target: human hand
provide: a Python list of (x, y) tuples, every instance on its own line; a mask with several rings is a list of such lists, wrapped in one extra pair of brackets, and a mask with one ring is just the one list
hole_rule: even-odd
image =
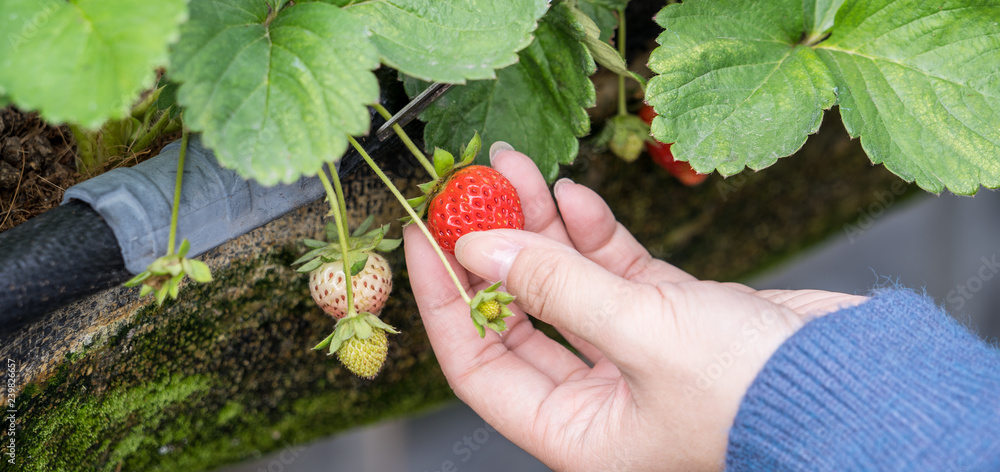
[[(728, 435), (743, 395), (772, 353), (810, 318), (864, 301), (864, 297), (819, 291), (757, 291), (739, 284), (702, 281), (650, 255), (614, 217), (600, 196), (585, 187), (563, 179), (555, 185), (556, 206), (536, 166), (525, 155), (512, 151), (490, 152), (494, 167), (509, 178), (520, 194), (526, 222), (525, 231), (499, 230), (468, 234), (458, 241), (455, 258), (448, 258), (470, 295), (500, 279), (516, 298), (515, 316), (506, 319), (509, 330), (502, 335), (489, 331), (481, 340), (469, 317), (469, 308), (454, 288), (430, 245), (415, 227), (405, 229), (405, 248), (410, 280), (432, 347), (453, 390), (500, 433), (554, 469), (578, 471), (717, 470), (723, 468)], [(524, 312), (555, 326), (589, 363), (533, 327)]]

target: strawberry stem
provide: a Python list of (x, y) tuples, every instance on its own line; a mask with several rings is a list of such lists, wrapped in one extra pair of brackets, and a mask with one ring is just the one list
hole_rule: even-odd
[[(625, 9), (620, 9), (616, 12), (618, 13), (619, 21), (617, 33), (618, 35), (617, 41), (618, 51), (624, 60), (626, 51), (625, 50), (626, 33), (625, 26)], [(625, 76), (619, 74), (618, 79), (618, 116), (627, 116), (625, 80)]]
[(180, 199), (186, 151), (188, 146), (189, 132), (185, 127), (182, 132), (181, 147), (179, 152), (177, 173), (176, 178), (171, 216), (171, 223), (169, 231), (168, 241), (167, 256), (173, 255), (175, 251), (177, 224), (179, 213)]
[(387, 177), (359, 143), (353, 137), (347, 136), (350, 142), (362, 157), (375, 172), (402, 205), (411, 218), (431, 244), (459, 292), (462, 297), (467, 304), (471, 303), (471, 299), (467, 294), (465, 289), (455, 273), (443, 252), (423, 222), (389, 178)]
[[(401, 140), (430, 175), (433, 180), (438, 180), (439, 177), (434, 167), (429, 161), (425, 154), (417, 147), (405, 132), (400, 125), (394, 124), (392, 128)], [(374, 108), (387, 120), (393, 116), (381, 104), (375, 103)]]
[[(334, 216), (335, 222), (337, 228), (339, 244), (341, 248), (343, 267), (346, 279), (345, 283), (346, 297), (346, 301), (348, 309), (348, 317), (354, 316), (355, 312), (353, 300), (353, 293), (351, 268), (348, 264), (348, 237), (345, 229), (346, 219), (346, 205), (342, 203), (344, 201), (334, 189), (326, 175), (326, 171), (321, 169), (318, 175), (326, 191), (328, 200), (330, 203), (331, 209), (330, 213)], [(340, 187), (339, 177), (335, 167), (331, 169), (331, 173), (339, 191)]]

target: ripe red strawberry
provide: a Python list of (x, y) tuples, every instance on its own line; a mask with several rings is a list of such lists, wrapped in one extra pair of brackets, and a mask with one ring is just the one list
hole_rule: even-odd
[(524, 229), (524, 218), (519, 198), (513, 185), (502, 174), (487, 166), (473, 165), (460, 168), (449, 177), (427, 207), (428, 228), (440, 247), (446, 252), (454, 254), (455, 244), (460, 237), (471, 232), (500, 228)]
[[(392, 281), (391, 268), (384, 257), (374, 252), (367, 252), (368, 259), (363, 269), (352, 277), (353, 305), (357, 313), (367, 312), (377, 315), (382, 309), (392, 289)], [(346, 278), (342, 259), (334, 262), (325, 263), (310, 273), (310, 291), (315, 302), (328, 314), (337, 319), (344, 318), (348, 313), (346, 298)]]
[(339, 359), (348, 369), (360, 377), (368, 379), (372, 379), (376, 377), (387, 357), (388, 350), (387, 337), (384, 329), (377, 327), (372, 327), (370, 337), (361, 340), (357, 335), (351, 337), (341, 344), (336, 352)]
[[(698, 185), (707, 179), (708, 174), (702, 174), (698, 173), (692, 168), (688, 162), (679, 161), (675, 160), (670, 149), (673, 143), (662, 143), (654, 140), (646, 142), (646, 147), (653, 160), (685, 185), (690, 186)], [(639, 115), (647, 124), (651, 124), (653, 120), (657, 115), (654, 109), (648, 105), (644, 104), (639, 110)]]

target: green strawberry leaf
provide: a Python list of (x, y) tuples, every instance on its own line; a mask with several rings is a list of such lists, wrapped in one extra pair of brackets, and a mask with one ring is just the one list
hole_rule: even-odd
[(628, 4), (630, 0), (581, 0), (581, 2), (589, 2), (602, 7), (613, 10), (618, 10), (625, 9)]
[(204, 262), (192, 259), (185, 259), (189, 261), (190, 267), (185, 271), (195, 282), (204, 283), (211, 282), (213, 279), (210, 269)]
[(361, 340), (367, 339), (371, 337), (373, 333), (373, 329), (369, 324), (365, 322), (364, 318), (359, 317), (351, 321), (355, 321), (353, 323), (355, 330), (355, 337)]
[(153, 272), (146, 270), (130, 279), (123, 284), (124, 286), (129, 287), (133, 287), (137, 286), (141, 284), (146, 280), (153, 276)]
[(398, 248), (402, 244), (402, 239), (382, 239), (374, 249), (380, 252), (390, 252)]
[(186, 0), (137, 1), (131, 0), (1, 0), (0, 5), (0, 87), (0, 95), (7, 95), (22, 109), (38, 110), (48, 122), (75, 122), (86, 128), (97, 129), (106, 119), (126, 117), (139, 92), (152, 86), (155, 81), (154, 69), (167, 63), (168, 44), (178, 37), (179, 27), (187, 18)]
[(156, 290), (155, 298), (158, 306), (161, 306), (167, 298), (170, 288), (171, 284), (168, 282)]
[(574, 17), (584, 29), (585, 35), (583, 42), (587, 47), (595, 61), (600, 65), (619, 75), (630, 77), (631, 73), (622, 57), (616, 49), (600, 38), (601, 30), (595, 22), (581, 10), (576, 8), (571, 8)]
[(408, 205), (414, 208), (417, 208), (427, 200), (427, 195), (422, 195), (417, 197), (411, 198), (406, 200)]
[(616, 8), (612, 8), (603, 2), (592, 0), (580, 0), (575, 7), (590, 17), (600, 30), (599, 40), (609, 42), (614, 35), (618, 22), (615, 12)]
[(366, 323), (373, 327), (382, 329), (388, 333), (398, 334), (399, 331), (384, 322), (375, 315), (371, 313), (366, 312), (361, 314), (361, 315)]
[(482, 146), (482, 141), (477, 131), (473, 136), (467, 146), (464, 146), (460, 153), (462, 158), (459, 164), (461, 166), (465, 166), (472, 163), (480, 151)]
[(369, 256), (367, 253), (360, 253), (353, 255), (351, 267), (350, 272), (352, 277), (360, 273), (365, 267), (367, 263)]
[(517, 62), (517, 53), (531, 42), (531, 34), (548, 7), (547, 0), (467, 0), (460, 2), (443, 2), (439, 0), (383, 0), (363, 2), (349, 6), (347, 10), (359, 17), (357, 22), (368, 26), (373, 33), (372, 41), (377, 47), (384, 63), (410, 76), (430, 81), (457, 83), (464, 83), (468, 80), (493, 79), (496, 70)]
[(474, 325), (481, 339), (485, 337), (485, 331), (484, 327), (488, 322), (483, 314), (477, 309), (473, 308), (471, 311), (471, 317)]
[(874, 164), (882, 164), (901, 177), (933, 192), (975, 193), (981, 185), (992, 189), (1000, 186), (1000, 80), (995, 68), (1000, 61), (1000, 4), (965, 0), (944, 4), (921, 4), (896, 0), (816, 0), (804, 3), (788, 0), (749, 3), (732, 0), (693, 0), (664, 8), (656, 19), (665, 29), (649, 63), (658, 76), (650, 81), (646, 97), (660, 115), (650, 129), (661, 142), (675, 142), (672, 151), (677, 159), (690, 162), (696, 171), (734, 174), (746, 167), (761, 169), (794, 152), (819, 125), (823, 110), (836, 103), (850, 135), (858, 138)]
[[(533, 158), (547, 180), (554, 180), (560, 163), (571, 163), (577, 154), (579, 145), (578, 138), (590, 132), (590, 122), (586, 109), (595, 103), (594, 87), (588, 77), (595, 69), (594, 61), (581, 41), (586, 37), (583, 28), (574, 18), (568, 6), (562, 2), (552, 6), (535, 32), (536, 40), (519, 54), (520, 62), (497, 72), (497, 80), (474, 82), (455, 88), (441, 98), (421, 116), (426, 122), (425, 139), (427, 144), (457, 152), (477, 130), (486, 144), (502, 140)], [(422, 87), (418, 81), (407, 77), (407, 93), (416, 94)], [(487, 164), (488, 156), (479, 156), (478, 161)]]
[(487, 326), (498, 333), (501, 333), (507, 329), (506, 322), (502, 319), (497, 319), (488, 323)]
[(179, 84), (173, 82), (167, 81), (162, 87), (155, 103), (157, 109), (161, 111), (167, 110), (171, 108), (178, 109), (176, 101), (176, 93), (179, 88)]
[(346, 318), (338, 321), (333, 336), (328, 344), (329, 348), (329, 354), (333, 354), (337, 352), (343, 344), (345, 342), (355, 335), (355, 327), (354, 323), (350, 322)]
[(322, 341), (312, 348), (314, 350), (321, 350), (329, 346), (334, 338), (336, 332), (329, 335)]
[(450, 170), (451, 170), (455, 163), (455, 157), (450, 153), (440, 148), (436, 148), (432, 158), (435, 171), (439, 176), (443, 176)]
[(651, 55), (649, 66), (657, 75), (647, 85), (646, 99), (659, 114), (651, 126), (652, 135), (661, 142), (675, 143), (672, 149), (675, 159), (689, 162), (697, 172), (706, 173), (716, 170), (725, 175), (737, 174), (745, 168), (762, 169), (797, 150), (820, 125), (823, 111), (835, 103), (833, 79), (813, 50), (806, 46), (797, 44), (803, 33), (803, 15), (788, 13), (803, 9), (799, 0), (780, 0), (748, 3), (738, 0), (692, 0), (663, 8), (655, 20), (666, 29), (657, 40), (661, 44)]
[(172, 78), (182, 83), (177, 100), (186, 108), (185, 122), (191, 129), (203, 132), (203, 139), (214, 151), (221, 164), (265, 185), (293, 182), (301, 176), (318, 174), (325, 162), (338, 160), (347, 148), (347, 135), (362, 135), (369, 129), (369, 116), (366, 105), (378, 100), (378, 82), (371, 70), (378, 67), (378, 51), (371, 42), (365, 27), (351, 14), (333, 5), (322, 3), (299, 3), (283, 9), (271, 20), (267, 3), (236, 0), (204, 0), (191, 3), (191, 20), (183, 27), (181, 39), (171, 54)]
[[(326, 262), (321, 258), (316, 258), (307, 262), (296, 270), (297, 272), (302, 273), (308, 273), (322, 266)], [(296, 263), (300, 263), (297, 260)]]
[[(814, 0), (803, 2), (805, 25), (805, 30), (810, 38), (817, 39), (827, 32), (833, 27), (836, 14), (845, 0)], [(806, 39), (805, 43), (812, 43), (812, 40)]]
[(339, 242), (339, 233), (336, 225), (332, 222), (328, 222), (325, 226), (325, 230), (327, 237), (331, 244)]
[(995, 2), (960, 1), (941, 4), (880, 0), (846, 1), (839, 12), (831, 37), (817, 46), (819, 56), (832, 72), (837, 84), (838, 101), (845, 126), (852, 137), (858, 137), (873, 163), (879, 163), (906, 180), (913, 181), (926, 190), (937, 193), (945, 188), (957, 194), (974, 194), (981, 184), (991, 189), (1000, 186), (1000, 31), (1000, 5)]
[(374, 215), (369, 215), (355, 230), (350, 236), (358, 237), (364, 234), (370, 228), (374, 221)]
[(328, 243), (322, 241), (306, 238), (302, 240), (305, 246), (313, 249), (320, 248), (324, 248), (328, 246)]
[(291, 264), (294, 265), (298, 265), (317, 258), (322, 255), (324, 255), (332, 248), (328, 246), (321, 247), (315, 248), (309, 251)]
[(168, 283), (169, 287), (169, 296), (173, 299), (177, 299), (179, 292), (179, 286), (182, 280), (183, 280), (183, 276), (179, 275), (178, 276), (172, 277)]

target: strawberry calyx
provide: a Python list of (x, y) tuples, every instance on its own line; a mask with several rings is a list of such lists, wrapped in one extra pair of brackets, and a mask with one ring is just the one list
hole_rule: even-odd
[[(407, 203), (416, 213), (418, 217), (423, 218), (426, 213), (429, 202), (444, 188), (451, 177), (458, 169), (470, 165), (475, 159), (481, 149), (481, 139), (477, 131), (468, 144), (460, 152), (461, 160), (457, 162), (454, 155), (447, 151), (436, 147), (432, 159), (437, 178), (418, 185), (418, 187), (422, 194), (416, 197), (407, 199)], [(412, 221), (411, 217), (402, 218), (405, 225)]]
[(488, 288), (479, 291), (472, 299), (470, 303), (470, 314), (474, 325), (482, 339), (485, 335), (486, 326), (500, 334), (508, 328), (503, 319), (514, 315), (507, 305), (514, 301), (515, 297), (507, 292), (497, 291), (502, 282), (497, 282)]
[(372, 313), (365, 312), (363, 313), (356, 313), (338, 321), (334, 330), (328, 337), (312, 348), (314, 350), (328, 349), (328, 355), (335, 354), (345, 343), (353, 337), (362, 340), (367, 339), (373, 335), (373, 330), (380, 329), (386, 332), (396, 334), (400, 333), (396, 329), (384, 322)]
[(190, 249), (189, 240), (183, 239), (176, 253), (160, 257), (150, 264), (146, 270), (124, 283), (125, 287), (133, 287), (141, 285), (140, 297), (144, 297), (154, 292), (158, 305), (162, 305), (168, 296), (173, 299), (178, 298), (180, 284), (186, 275), (198, 283), (206, 283), (212, 281), (211, 271), (204, 262), (194, 259), (185, 258)]
[(364, 269), (371, 251), (388, 252), (398, 248), (402, 241), (401, 239), (388, 239), (384, 237), (391, 225), (387, 224), (370, 230), (375, 216), (369, 216), (348, 238), (348, 252), (345, 257), (339, 241), (336, 225), (329, 222), (326, 227), (326, 237), (331, 242), (326, 242), (307, 238), (302, 242), (311, 249), (291, 265), (302, 265), (295, 271), (307, 274), (326, 263), (344, 261), (349, 266), (352, 278)]

